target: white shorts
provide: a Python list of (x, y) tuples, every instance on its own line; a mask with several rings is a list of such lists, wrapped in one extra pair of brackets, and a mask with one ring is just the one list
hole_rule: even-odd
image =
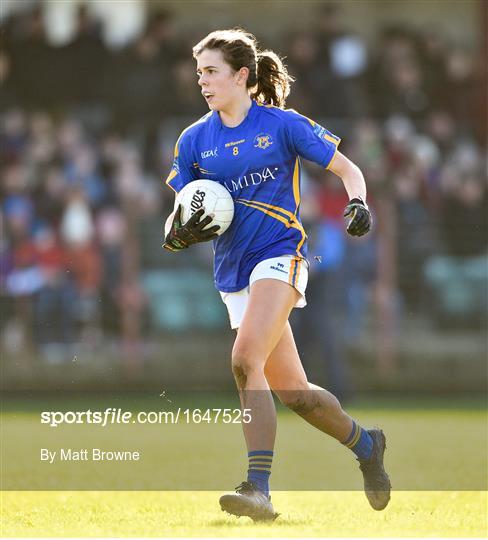
[(250, 275), (249, 286), (237, 292), (220, 292), (223, 301), (227, 308), (232, 329), (237, 329), (240, 325), (244, 315), (248, 300), (251, 285), (258, 280), (268, 278), (280, 280), (290, 284), (301, 294), (294, 307), (301, 308), (306, 306), (305, 292), (308, 280), (308, 263), (305, 259), (290, 255), (285, 255), (264, 260), (257, 264)]

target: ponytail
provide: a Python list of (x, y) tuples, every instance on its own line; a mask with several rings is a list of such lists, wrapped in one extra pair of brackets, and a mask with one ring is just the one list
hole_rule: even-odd
[(272, 51), (266, 50), (257, 53), (257, 87), (251, 95), (251, 98), (259, 102), (284, 108), (286, 99), (290, 92), (290, 83), (295, 80), (289, 75), (285, 66), (280, 58)]

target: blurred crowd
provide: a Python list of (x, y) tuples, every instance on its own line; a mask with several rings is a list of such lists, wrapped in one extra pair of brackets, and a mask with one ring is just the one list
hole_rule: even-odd
[[(50, 358), (65, 357), (65, 348), (81, 342), (90, 346), (109, 336), (120, 336), (123, 350), (132, 356), (151, 324), (148, 306), (152, 300), (141, 285), (140, 275), (148, 269), (193, 262), (207, 264), (209, 255), (198, 249), (180, 258), (160, 253), (162, 219), (172, 205), (172, 192), (162, 185), (172, 160), (173, 145), (180, 129), (207, 111), (197, 88), (191, 49), (195, 36), (177, 36), (170, 13), (155, 12), (140, 37), (120, 50), (109, 49), (102, 39), (100, 23), (82, 6), (78, 12), (76, 30), (69, 44), (54, 47), (47, 39), (41, 7), (13, 15), (4, 21), (0, 57), (2, 85), (0, 148), (2, 184), (0, 266), (3, 346), (11, 350), (36, 346)], [(374, 233), (356, 242), (345, 237), (342, 214), (347, 197), (338, 179), (311, 165), (304, 168), (302, 216), (309, 230), (312, 267), (310, 294), (324, 299), (309, 316), (314, 321), (329, 320), (341, 301), (346, 307), (346, 333), (351, 340), (358, 334), (385, 247), (382, 237), (393, 238), (393, 275), (399, 309), (434, 317), (446, 312), (445, 287), (486, 287), (487, 193), (483, 149), (486, 142), (486, 84), (481, 53), (453, 45), (441, 31), (390, 27), (381, 30), (372, 45), (348, 30), (336, 4), (319, 8), (315, 27), (305, 32), (283, 32), (282, 43), (265, 43), (285, 55), (289, 71), (296, 79), (287, 105), (319, 121), (344, 139), (340, 149), (361, 167), (368, 182), (370, 206), (380, 219)], [(478, 317), (484, 306), (479, 294), (466, 291), (468, 306), (459, 314)], [(333, 319), (324, 339), (343, 332)]]

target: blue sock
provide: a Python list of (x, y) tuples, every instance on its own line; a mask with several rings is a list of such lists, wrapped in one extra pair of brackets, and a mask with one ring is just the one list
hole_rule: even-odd
[(269, 477), (271, 473), (271, 468), (273, 456), (273, 451), (252, 451), (248, 453), (249, 462), (248, 475), (247, 480), (252, 483), (267, 496), (269, 495)]
[(360, 460), (366, 460), (370, 458), (373, 450), (373, 442), (372, 438), (367, 431), (353, 421), (352, 431), (347, 439), (341, 444), (343, 444), (353, 451)]

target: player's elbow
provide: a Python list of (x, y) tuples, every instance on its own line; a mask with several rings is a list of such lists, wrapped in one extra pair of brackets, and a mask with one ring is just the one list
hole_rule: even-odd
[(353, 162), (348, 158), (338, 151), (337, 151), (331, 164), (329, 168), (333, 173), (342, 178), (349, 177), (363, 177), (362, 173), (359, 167)]
[(347, 159), (347, 162), (342, 168), (339, 175), (342, 178), (358, 179), (362, 179), (363, 175), (361, 170), (358, 165)]

